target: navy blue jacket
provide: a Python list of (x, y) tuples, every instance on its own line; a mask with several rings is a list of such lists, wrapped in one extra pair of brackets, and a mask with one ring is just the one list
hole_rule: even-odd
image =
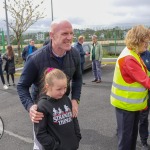
[[(146, 50), (146, 51), (140, 54), (140, 55), (146, 66), (148, 71), (150, 72), (150, 51), (148, 50)], [(150, 91), (148, 92), (149, 98), (148, 104), (150, 108)]]
[[(71, 99), (75, 99), (79, 100), (80, 98), (82, 82), (82, 76), (80, 58), (79, 53), (73, 48), (71, 48), (71, 50), (66, 52), (66, 54), (63, 59), (63, 63), (59, 63), (61, 62), (56, 59), (56, 56), (53, 55), (52, 50), (50, 43), (49, 44), (41, 48), (33, 53), (28, 57), (26, 62), (24, 68), (17, 86), (17, 90), (21, 101), (24, 106), (28, 111), (32, 105), (37, 102), (37, 94), (38, 96), (41, 90), (42, 86), (40, 82), (42, 77), (43, 77), (43, 72), (49, 67), (57, 68), (63, 71), (67, 75), (69, 84), (70, 86), (70, 81), (72, 81), (71, 90)], [(34, 85), (34, 89), (32, 93), (32, 99), (30, 94), (29, 89), (32, 84)], [(69, 94), (69, 87), (68, 90), (67, 94)]]
[(146, 51), (142, 53), (140, 54), (142, 55), (140, 55), (146, 66), (149, 72), (150, 72), (150, 51), (146, 50), (148, 51)]
[(78, 42), (74, 44), (74, 46), (80, 54), (81, 62), (81, 63), (85, 63), (85, 54), (86, 54), (83, 49), (82, 44), (81, 44)]
[[(30, 45), (26, 46), (23, 50), (22, 55), (23, 60), (26, 61), (28, 54), (29, 56), (29, 51), (28, 53)], [(32, 52), (36, 51), (38, 49), (34, 46), (32, 46)]]

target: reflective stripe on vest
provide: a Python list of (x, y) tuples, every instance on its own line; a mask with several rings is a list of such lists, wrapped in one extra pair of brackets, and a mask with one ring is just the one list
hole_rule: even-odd
[(111, 96), (115, 98), (116, 99), (120, 100), (127, 103), (136, 104), (144, 102), (146, 99), (147, 101), (147, 97), (146, 97), (142, 99), (137, 99), (133, 100), (133, 99), (126, 98), (119, 96), (118, 96), (111, 92)]
[(117, 84), (116, 84), (114, 81), (112, 85), (117, 88), (122, 90), (131, 91), (139, 92), (143, 92), (147, 89), (144, 87), (128, 87)]

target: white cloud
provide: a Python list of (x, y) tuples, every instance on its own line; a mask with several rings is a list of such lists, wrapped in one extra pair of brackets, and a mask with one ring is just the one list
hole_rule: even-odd
[[(52, 0), (53, 4), (53, 17), (56, 18), (68, 18), (72, 23), (75, 27), (85, 27), (93, 25), (105, 26), (112, 25), (116, 25), (137, 24), (150, 24), (150, 13), (149, 9), (150, 5), (150, 0), (102, 0), (104, 1), (96, 0)], [(36, 24), (32, 26), (32, 29), (36, 30), (40, 29), (44, 31), (48, 31), (49, 30), (49, 26), (51, 22), (51, 0), (44, 0), (44, 5), (40, 6), (42, 10), (43, 8), (46, 16), (44, 19), (39, 20)], [(0, 0), (0, 6), (1, 18), (0, 20), (5, 19), (5, 13), (3, 7), (3, 1), (5, 0)], [(42, 0), (34, 0), (34, 3), (40, 3), (38, 2)], [(2, 25), (3, 24), (0, 24), (0, 29)]]

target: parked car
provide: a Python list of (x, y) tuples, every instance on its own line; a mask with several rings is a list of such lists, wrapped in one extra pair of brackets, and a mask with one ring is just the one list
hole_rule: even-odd
[(92, 67), (92, 61), (90, 61), (90, 49), (91, 45), (90, 47), (90, 42), (84, 42), (82, 46), (83, 46), (83, 50), (84, 50), (86, 54), (88, 51), (89, 55), (85, 55), (85, 61), (84, 66), (84, 70), (86, 70)]

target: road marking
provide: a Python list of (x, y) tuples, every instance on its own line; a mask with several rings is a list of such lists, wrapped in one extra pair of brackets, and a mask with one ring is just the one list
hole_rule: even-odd
[(33, 144), (33, 140), (32, 139), (27, 137), (23, 137), (12, 132), (5, 130), (4, 131), (5, 133), (10, 135), (11, 136), (12, 136), (21, 140), (25, 142)]

